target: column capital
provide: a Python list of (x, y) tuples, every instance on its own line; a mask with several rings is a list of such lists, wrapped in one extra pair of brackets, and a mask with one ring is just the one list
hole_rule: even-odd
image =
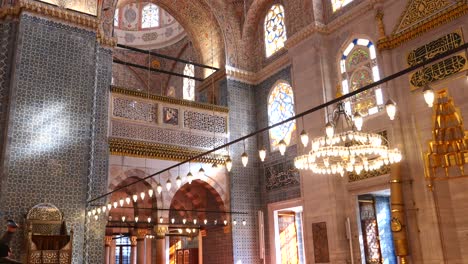
[(132, 246), (133, 247), (137, 245), (137, 236), (130, 236), (131, 247)]
[(104, 238), (105, 246), (107, 247), (111, 246), (112, 240), (112, 236), (105, 236)]
[(138, 229), (136, 230), (137, 232), (137, 239), (140, 240), (145, 239), (146, 235), (148, 234), (148, 230), (146, 229)]

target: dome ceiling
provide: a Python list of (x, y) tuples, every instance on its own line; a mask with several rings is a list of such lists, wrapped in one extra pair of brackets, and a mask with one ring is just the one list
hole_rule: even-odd
[(186, 36), (186, 32), (179, 22), (166, 11), (157, 5), (147, 2), (140, 3), (130, 3), (118, 8), (115, 14), (114, 21), (114, 31), (115, 35), (118, 39), (118, 43), (141, 48), (159, 49), (176, 43), (181, 40)]

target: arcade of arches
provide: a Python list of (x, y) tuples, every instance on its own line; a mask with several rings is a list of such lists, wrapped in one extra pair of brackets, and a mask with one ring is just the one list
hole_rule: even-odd
[[(0, 0), (0, 226), (12, 219), (19, 225), (8, 244), (13, 258), (24, 263), (154, 264), (365, 263), (468, 263), (468, 179), (468, 135), (462, 119), (468, 118), (468, 62), (464, 37), (468, 34), (468, 0), (101, 0)], [(301, 116), (303, 112), (342, 96), (343, 100)], [(235, 141), (270, 125), (274, 127)]]

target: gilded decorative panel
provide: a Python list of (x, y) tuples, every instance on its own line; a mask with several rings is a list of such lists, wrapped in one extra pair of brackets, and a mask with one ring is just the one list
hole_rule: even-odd
[(429, 83), (442, 80), (452, 75), (457, 73), (468, 69), (467, 58), (465, 52), (461, 52), (456, 55), (435, 63), (429, 66), (415, 72), (409, 75), (410, 81), (411, 90), (417, 89)]
[(163, 123), (166, 124), (174, 125), (178, 125), (179, 119), (179, 110), (176, 108), (167, 107), (163, 107)]
[(132, 120), (148, 122), (153, 123), (157, 123), (157, 111), (158, 105), (155, 103), (150, 103), (139, 100), (134, 100), (127, 98), (114, 97), (113, 102), (113, 116)]
[(58, 6), (67, 9), (90, 15), (97, 16), (97, 9), (98, 1), (96, 0), (39, 0), (39, 1)]
[(463, 35), (461, 29), (459, 29), (454, 32), (450, 33), (439, 38), (426, 44), (411, 51), (407, 56), (407, 62), (409, 66), (414, 66), (438, 55), (454, 49), (464, 44), (464, 40)]

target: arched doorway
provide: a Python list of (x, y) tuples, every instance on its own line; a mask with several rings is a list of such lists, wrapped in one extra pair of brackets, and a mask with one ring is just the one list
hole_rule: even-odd
[[(176, 223), (190, 223), (198, 223), (199, 228), (198, 235), (182, 233), (173, 232), (170, 236), (170, 263), (180, 263), (181, 251), (184, 259), (186, 254), (200, 254), (204, 264), (233, 263), (231, 227), (229, 223), (231, 222), (230, 215), (226, 213), (226, 207), (220, 195), (214, 188), (204, 181), (196, 180), (190, 184), (186, 184), (179, 189), (175, 194), (171, 202), (169, 218)], [(200, 263), (198, 262), (189, 262), (192, 263)]]

